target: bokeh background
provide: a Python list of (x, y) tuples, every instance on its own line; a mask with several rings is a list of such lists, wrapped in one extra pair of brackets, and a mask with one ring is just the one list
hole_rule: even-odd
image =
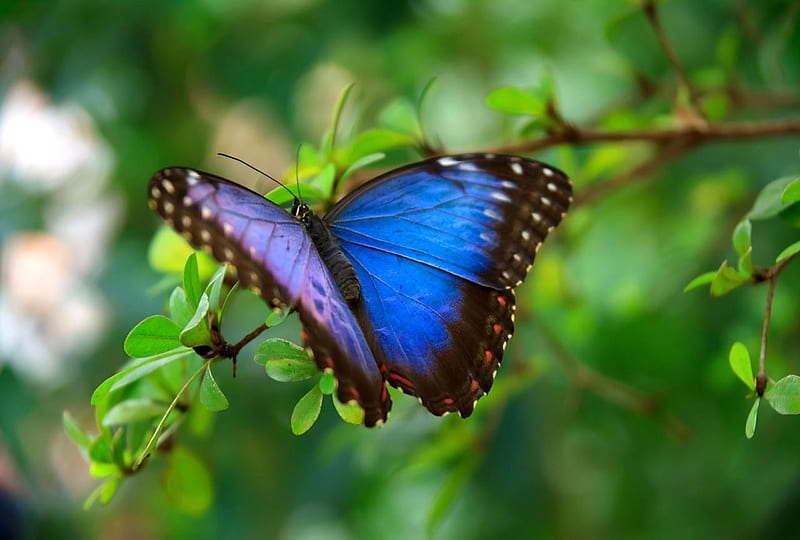
[[(709, 145), (665, 166), (641, 181), (575, 210), (544, 250), (518, 297), (518, 327), (493, 390), (470, 420), (433, 418), (412, 400), (398, 397), (391, 421), (380, 431), (341, 424), (330, 406), (310, 433), (295, 438), (288, 427), (292, 406), (308, 387), (271, 382), (244, 353), (236, 380), (221, 369), (218, 377), (231, 402), (206, 439), (183, 433), (181, 442), (205, 462), (216, 486), (213, 504), (203, 515), (189, 515), (172, 506), (160, 486), (163, 466), (157, 459), (124, 485), (110, 505), (82, 511), (83, 500), (98, 482), (60, 425), (64, 409), (89, 429), (94, 419), (88, 396), (125, 361), (121, 342), (136, 322), (163, 309), (165, 294), (152, 288), (162, 278), (148, 266), (148, 244), (159, 223), (146, 206), (145, 187), (154, 170), (171, 165), (195, 166), (249, 182), (252, 174), (214, 154), (229, 152), (279, 176), (293, 169), (298, 143), (316, 144), (330, 123), (337, 96), (351, 82), (356, 88), (343, 123), (343, 138), (377, 124), (383, 107), (399, 97), (413, 101), (432, 78), (437, 80), (424, 105), (425, 128), (449, 151), (485, 150), (518, 138), (519, 123), (486, 107), (485, 96), (501, 84), (529, 88), (551, 73), (561, 113), (573, 123), (591, 123), (617, 109), (617, 128), (637, 117), (658, 126), (669, 124), (676, 79), (637, 5), (617, 0), (426, 0), (378, 2), (343, 0), (119, 2), (11, 0), (0, 5), (0, 240), (2, 244), (2, 288), (0, 292), (0, 537), (141, 539), (145, 538), (485, 538), (737, 538), (797, 536), (800, 495), (799, 421), (764, 410), (754, 440), (745, 440), (746, 389), (729, 370), (726, 351), (736, 339), (758, 350), (766, 289), (753, 288), (715, 300), (702, 291), (681, 293), (687, 281), (733, 255), (729, 235), (763, 184), (799, 171), (797, 136)], [(676, 0), (659, 4), (665, 27), (694, 82), (745, 89), (758, 97), (745, 106), (722, 105), (721, 118), (758, 119), (797, 116), (800, 76), (799, 4), (782, 1)], [(573, 175), (578, 192), (640, 161), (644, 145), (613, 145), (551, 149), (536, 155)], [(800, 271), (790, 267), (778, 285), (771, 329), (770, 374), (775, 378), (798, 369), (800, 342)], [(769, 264), (794, 233), (779, 224), (756, 224), (757, 263)], [(244, 301), (232, 326), (243, 334), (261, 321), (263, 307)]]

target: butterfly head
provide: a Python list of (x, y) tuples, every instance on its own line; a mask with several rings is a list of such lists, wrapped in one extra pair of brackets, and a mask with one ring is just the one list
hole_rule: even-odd
[(306, 203), (302, 202), (299, 198), (295, 198), (291, 210), (291, 215), (300, 221), (307, 228), (309, 228), (311, 221), (311, 217), (313, 213)]

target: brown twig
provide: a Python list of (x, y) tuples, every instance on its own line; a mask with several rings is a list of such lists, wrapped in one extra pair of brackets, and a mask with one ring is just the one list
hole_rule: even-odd
[(690, 437), (690, 430), (685, 424), (665, 412), (658, 398), (644, 393), (633, 387), (598, 372), (576, 359), (557, 337), (543, 324), (536, 324), (537, 329), (566, 370), (575, 387), (581, 390), (588, 390), (613, 403), (648, 417), (663, 425), (668, 432), (677, 440), (684, 441)]
[(697, 93), (693, 88), (683, 67), (678, 56), (669, 40), (665, 30), (660, 20), (657, 9), (655, 0), (646, 0), (643, 6), (644, 12), (673, 70), (680, 81), (681, 85), (687, 92), (693, 115), (701, 120), (705, 120)]
[(679, 141), (692, 140), (697, 145), (713, 142), (739, 140), (754, 138), (790, 135), (800, 135), (800, 119), (781, 120), (754, 122), (733, 122), (710, 124), (703, 130), (690, 126), (679, 126), (668, 128), (619, 131), (604, 131), (572, 127), (568, 130), (550, 134), (546, 137), (498, 146), (488, 151), (499, 153), (531, 153), (563, 144), (575, 145), (608, 142), (649, 142), (665, 144)]
[(759, 358), (759, 369), (755, 379), (756, 392), (759, 397), (763, 396), (768, 380), (766, 372), (766, 356), (768, 336), (768, 330), (771, 317), (771, 313), (777, 279), (781, 272), (788, 264), (793, 259), (799, 254), (795, 254), (784, 259), (775, 265), (755, 275), (756, 282), (762, 282), (767, 281), (769, 285), (765, 310), (765, 314), (762, 329), (761, 344)]

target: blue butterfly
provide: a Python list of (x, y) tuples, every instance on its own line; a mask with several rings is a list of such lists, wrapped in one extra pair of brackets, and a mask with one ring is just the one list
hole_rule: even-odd
[(296, 199), (290, 213), (254, 192), (225, 179), (190, 168), (169, 168), (156, 172), (149, 185), (149, 205), (172, 227), (196, 245), (236, 269), (239, 280), (274, 307), (290, 307), (298, 312), (306, 344), (320, 369), (332, 371), (338, 381), (337, 398), (344, 403), (355, 400), (364, 410), (366, 427), (385, 423), (392, 404), (385, 382), (415, 397), (435, 415), (458, 411), (462, 417), (470, 416), (478, 399), (490, 390), (504, 350), (514, 328), (514, 288), (522, 282), (544, 238), (560, 223), (573, 197), (570, 181), (564, 173), (540, 162), (516, 156), (485, 154), (464, 154), (429, 159), (388, 172), (368, 182), (339, 201), (323, 218), (316, 215), (301, 201)]

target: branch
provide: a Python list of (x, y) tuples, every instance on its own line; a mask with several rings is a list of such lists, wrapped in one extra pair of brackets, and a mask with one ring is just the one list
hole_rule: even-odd
[(734, 122), (710, 124), (702, 130), (692, 126), (677, 126), (672, 128), (619, 131), (602, 131), (571, 126), (563, 131), (552, 133), (542, 138), (499, 146), (490, 151), (498, 153), (530, 153), (562, 144), (571, 144), (575, 145), (606, 142), (649, 142), (665, 144), (680, 141), (692, 141), (695, 146), (713, 142), (739, 140), (764, 137), (792, 135), (800, 135), (800, 119), (781, 120), (758, 122)]
[(683, 441), (687, 440), (691, 434), (689, 428), (683, 423), (664, 411), (659, 399), (653, 395), (648, 395), (629, 385), (598, 372), (575, 358), (555, 335), (550, 332), (546, 325), (536, 324), (537, 329), (566, 370), (576, 387), (581, 390), (589, 390), (613, 403), (648, 417), (661, 424), (676, 440)]
[(658, 15), (655, 0), (647, 0), (643, 6), (644, 12), (654, 31), (661, 47), (674, 71), (678, 77), (682, 86), (687, 92), (693, 115), (698, 120), (705, 124), (705, 118), (703, 114), (698, 95), (693, 88), (683, 67), (677, 55), (668, 38)]

